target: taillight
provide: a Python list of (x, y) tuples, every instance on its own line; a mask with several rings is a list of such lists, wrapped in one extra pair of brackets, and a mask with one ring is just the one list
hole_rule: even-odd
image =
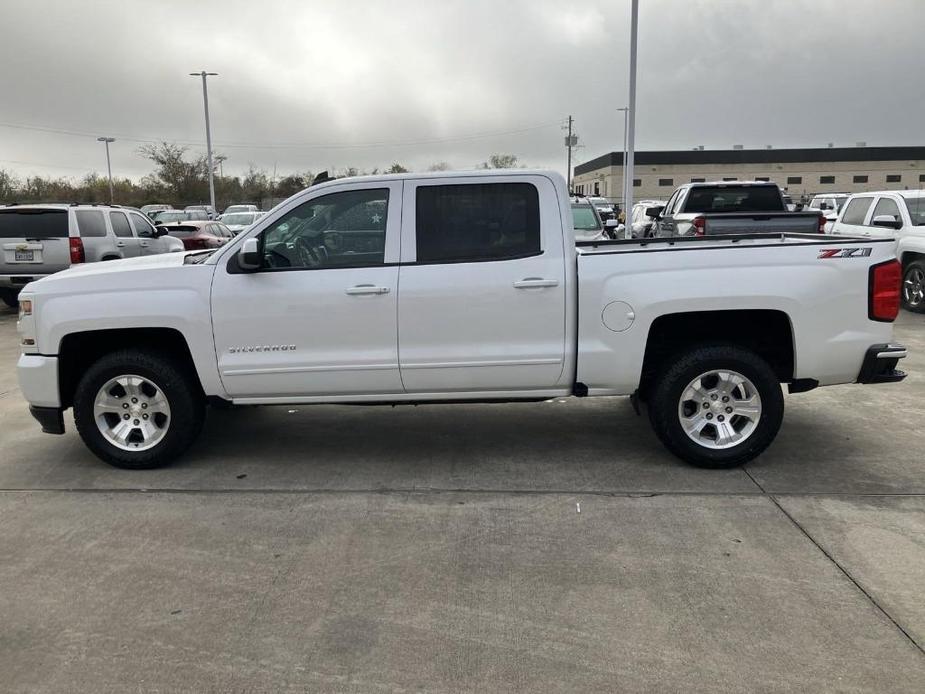
[(692, 221), (692, 225), (694, 229), (694, 234), (702, 237), (705, 233), (706, 219), (703, 217), (695, 217)]
[(894, 259), (871, 267), (869, 275), (869, 298), (868, 315), (870, 320), (882, 322), (893, 322), (898, 314), (900, 306), (900, 300), (902, 269), (900, 262)]
[(825, 215), (818, 215), (818, 233), (825, 233), (825, 228), (827, 221)]
[(82, 239), (75, 237), (70, 237), (69, 242), (70, 260), (71, 264), (85, 263), (85, 254)]
[(199, 250), (207, 248), (207, 244), (205, 240), (201, 238), (184, 238), (183, 241), (186, 250)]

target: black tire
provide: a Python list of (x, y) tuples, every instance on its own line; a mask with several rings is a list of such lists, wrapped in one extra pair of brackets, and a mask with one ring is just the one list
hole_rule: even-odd
[[(697, 467), (716, 469), (733, 468), (754, 459), (772, 443), (781, 425), (784, 407), (782, 389), (777, 376), (766, 361), (750, 350), (727, 344), (700, 345), (664, 362), (663, 372), (652, 388), (648, 403), (649, 418), (656, 435), (673, 454)], [(742, 442), (728, 448), (716, 449), (698, 443), (689, 437), (682, 426), (679, 410), (682, 394), (688, 385), (699, 376), (713, 369), (736, 371), (751, 381), (761, 399), (761, 413), (752, 433)]]
[(925, 298), (918, 299), (918, 303), (915, 303), (915, 298), (907, 295), (908, 286), (907, 282), (913, 282), (913, 276), (917, 273), (922, 273), (918, 277), (925, 277), (925, 262), (918, 260), (907, 264), (903, 271), (903, 277), (901, 297), (902, 297), (902, 307), (910, 312), (921, 313), (925, 313)]
[[(120, 468), (133, 469), (150, 469), (167, 465), (188, 449), (201, 431), (205, 416), (205, 400), (193, 374), (175, 361), (159, 353), (137, 349), (125, 349), (105, 355), (90, 366), (78, 383), (74, 398), (74, 421), (79, 434), (90, 450), (107, 463)], [(161, 441), (149, 449), (137, 451), (120, 449), (104, 437), (94, 420), (94, 402), (99, 391), (110, 379), (127, 374), (137, 375), (149, 380), (161, 390), (169, 402), (170, 412), (169, 426)]]
[(11, 290), (4, 289), (0, 291), (0, 298), (9, 308), (18, 309), (19, 304), (18, 299), (18, 293)]

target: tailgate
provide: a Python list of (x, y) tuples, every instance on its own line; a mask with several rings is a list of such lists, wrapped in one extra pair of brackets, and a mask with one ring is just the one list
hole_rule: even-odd
[(819, 233), (819, 213), (781, 213), (744, 213), (705, 215), (705, 235), (719, 235), (769, 233)]
[(8, 208), (0, 210), (0, 275), (40, 276), (68, 268), (70, 264), (70, 253), (68, 233), (68, 214), (66, 210), (43, 208), (24, 209)]

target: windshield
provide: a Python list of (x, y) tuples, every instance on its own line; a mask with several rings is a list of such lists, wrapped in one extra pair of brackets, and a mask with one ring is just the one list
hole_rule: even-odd
[(766, 212), (783, 211), (783, 201), (780, 189), (774, 184), (764, 186), (739, 186), (735, 187), (703, 186), (691, 188), (686, 202), (684, 206), (684, 212), (689, 213), (755, 212)]
[(918, 196), (914, 197), (903, 197), (908, 212), (911, 220), (912, 225), (919, 226), (925, 226), (925, 196)]
[(249, 225), (253, 223), (255, 217), (254, 213), (239, 213), (227, 214), (227, 213), (221, 217), (222, 224), (231, 225)]
[(600, 230), (601, 226), (600, 222), (593, 208), (589, 205), (577, 204), (579, 205), (572, 205), (573, 225), (575, 230), (583, 231)]

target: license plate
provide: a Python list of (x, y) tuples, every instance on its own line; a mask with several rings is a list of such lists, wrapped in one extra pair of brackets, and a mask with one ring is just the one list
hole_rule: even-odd
[(14, 250), (14, 261), (19, 262), (34, 262), (34, 250)]

